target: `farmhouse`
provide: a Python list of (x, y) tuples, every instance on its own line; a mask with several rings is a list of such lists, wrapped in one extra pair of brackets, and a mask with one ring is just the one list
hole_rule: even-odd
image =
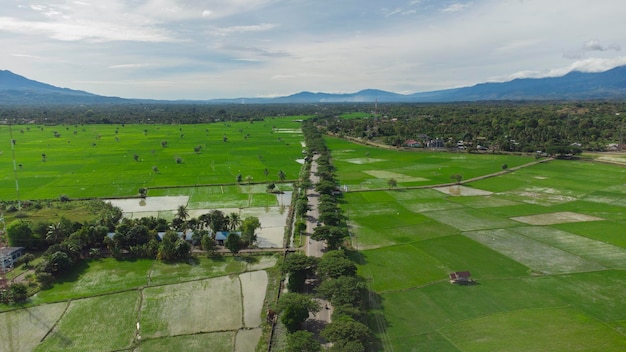
[(460, 284), (469, 283), (473, 283), (474, 281), (475, 280), (471, 279), (471, 275), (469, 271), (460, 271), (458, 272), (454, 272), (449, 274), (449, 278), (451, 283), (455, 284), (459, 283)]
[[(229, 231), (218, 231), (217, 233), (216, 231), (215, 239), (220, 246), (224, 246), (224, 242), (225, 242), (227, 238), (230, 233)], [(232, 232), (237, 235), (241, 237), (241, 232)]]
[(12, 268), (16, 260), (23, 255), (24, 247), (4, 247), (0, 249), (0, 267), (3, 272), (8, 268)]

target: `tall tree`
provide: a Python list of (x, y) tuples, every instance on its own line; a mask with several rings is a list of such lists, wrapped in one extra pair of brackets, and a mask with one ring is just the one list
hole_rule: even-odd
[(229, 233), (225, 242), (224, 245), (231, 253), (235, 254), (239, 252), (241, 247), (240, 238), (237, 234), (233, 233)]
[(255, 233), (256, 230), (261, 227), (260, 221), (259, 221), (258, 217), (251, 216), (253, 217), (246, 217), (243, 222), (241, 226), (242, 238), (241, 238), (245, 245), (250, 246), (258, 239)]
[(277, 175), (280, 181), (285, 181), (286, 177), (286, 175), (284, 171), (283, 170), (279, 170)]

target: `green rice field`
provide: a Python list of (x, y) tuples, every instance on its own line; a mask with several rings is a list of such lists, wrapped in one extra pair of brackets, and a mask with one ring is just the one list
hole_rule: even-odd
[[(377, 294), (370, 299), (371, 328), (376, 332), (380, 351), (440, 351), (463, 352), (513, 351), (626, 351), (626, 250), (626, 167), (587, 162), (554, 160), (506, 172), (501, 175), (448, 188), (402, 189), (402, 186), (435, 183), (450, 183), (450, 173), (462, 173), (465, 179), (484, 173), (498, 172), (500, 164), (507, 163), (509, 167), (528, 163), (529, 159), (510, 156), (464, 155), (465, 162), (457, 154), (409, 153), (376, 149), (329, 138), (330, 147), (339, 149), (336, 159), (338, 178), (349, 186), (342, 205), (349, 222), (352, 245), (360, 251), (354, 258), (359, 264), (359, 273), (368, 279), (369, 286)], [(392, 172), (416, 179), (421, 177), (430, 181), (399, 182), (399, 189), (386, 189), (386, 177)], [(449, 283), (448, 272), (470, 271), (475, 284), (457, 285)], [(376, 186), (384, 189), (363, 192)]]
[[(257, 182), (278, 181), (278, 173), (281, 169), (289, 180), (297, 179), (301, 165), (297, 160), (302, 158), (302, 137), (300, 126), (295, 117), (283, 117), (251, 122), (229, 122), (209, 124), (187, 125), (128, 124), (124, 125), (26, 125), (0, 126), (0, 140), (6, 141), (0, 149), (0, 199), (9, 200), (18, 198), (15, 185), (17, 175), (20, 199), (56, 199), (65, 194), (71, 198), (88, 197), (104, 197), (136, 195), (139, 188), (189, 186), (213, 184), (235, 184), (237, 175), (241, 174), (243, 182)], [(11, 151), (11, 134), (15, 143)], [(13, 151), (15, 155), (15, 170), (14, 174)]]

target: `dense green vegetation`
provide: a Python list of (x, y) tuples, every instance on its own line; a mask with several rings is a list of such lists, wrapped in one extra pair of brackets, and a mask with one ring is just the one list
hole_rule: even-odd
[(437, 146), (457, 149), (457, 141), (463, 141), (465, 150), (474, 151), (480, 146), (495, 151), (522, 151), (526, 152), (564, 150), (563, 153), (576, 153), (579, 147), (585, 150), (607, 150), (607, 144), (623, 142), (626, 116), (620, 113), (626, 112), (626, 105), (622, 102), (564, 102), (542, 103), (483, 102), (479, 103), (428, 104), (402, 104), (380, 105), (377, 113), (369, 118), (354, 119), (355, 114), (348, 114), (346, 118), (325, 119), (319, 122), (329, 132), (383, 143), (400, 147), (409, 139), (417, 140), (423, 147), (432, 140), (438, 139), (442, 144)]

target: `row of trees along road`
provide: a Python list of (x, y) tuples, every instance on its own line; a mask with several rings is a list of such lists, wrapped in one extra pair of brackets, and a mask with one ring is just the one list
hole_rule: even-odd
[(375, 343), (372, 338), (372, 333), (367, 324), (367, 303), (368, 291), (364, 279), (356, 274), (357, 270), (356, 266), (346, 253), (344, 241), (348, 234), (346, 223), (337, 204), (337, 182), (334, 176), (334, 168), (331, 163), (330, 154), (325, 145), (321, 135), (311, 120), (306, 120), (303, 127), (310, 160), (314, 154), (319, 154), (317, 173), (321, 181), (315, 186), (320, 195), (320, 221), (325, 224), (317, 227), (313, 235), (313, 239), (326, 241), (330, 250), (320, 258), (310, 257), (300, 252), (290, 254), (283, 263), (282, 270), (288, 276), (287, 287), (289, 292), (281, 296), (277, 306), (281, 321), (288, 330), (287, 351), (320, 351), (321, 348), (313, 333), (305, 330), (304, 323), (310, 314), (329, 307), (321, 307), (315, 298), (326, 299), (333, 307), (332, 320), (320, 333), (321, 337), (332, 343), (331, 351), (349, 351), (360, 352), (374, 349)]

